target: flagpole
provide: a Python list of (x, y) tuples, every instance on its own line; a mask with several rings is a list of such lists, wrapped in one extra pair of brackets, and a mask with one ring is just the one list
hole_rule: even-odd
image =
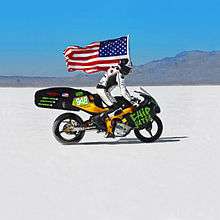
[(129, 48), (130, 42), (130, 36), (128, 33), (127, 38), (127, 50), (129, 63), (127, 64), (131, 65), (130, 54), (130, 46)]

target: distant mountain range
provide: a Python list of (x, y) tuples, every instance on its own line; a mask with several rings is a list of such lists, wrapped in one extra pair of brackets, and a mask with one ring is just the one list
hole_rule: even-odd
[[(182, 85), (203, 84), (220, 84), (220, 51), (214, 51), (210, 52), (200, 51), (195, 50), (193, 51), (186, 51), (178, 54), (174, 57), (169, 57), (159, 60), (152, 61), (140, 66), (135, 66), (132, 74), (129, 75), (127, 79), (127, 85), (174, 85), (178, 84)], [(5, 87), (36, 87), (59, 86), (95, 86), (99, 80), (102, 76), (102, 74), (96, 74), (90, 75), (82, 73), (72, 73), (71, 77), (35, 77), (13, 76), (0, 76), (0, 86)]]
[[(203, 51), (188, 51), (177, 54), (175, 57), (170, 57), (159, 60), (153, 61), (141, 66), (136, 67), (136, 79), (138, 83), (142, 81), (146, 82), (150, 82), (152, 84), (158, 84), (156, 83), (163, 84), (220, 84), (220, 51), (205, 52)], [(147, 74), (141, 74), (145, 72)]]

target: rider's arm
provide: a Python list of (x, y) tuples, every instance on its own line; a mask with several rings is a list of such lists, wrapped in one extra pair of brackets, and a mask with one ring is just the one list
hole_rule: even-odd
[(124, 78), (123, 74), (119, 73), (117, 75), (117, 80), (121, 93), (122, 96), (130, 102), (132, 99), (132, 98), (126, 87)]
[(97, 86), (97, 88), (105, 88), (107, 83), (107, 79), (106, 75), (104, 75), (99, 82)]

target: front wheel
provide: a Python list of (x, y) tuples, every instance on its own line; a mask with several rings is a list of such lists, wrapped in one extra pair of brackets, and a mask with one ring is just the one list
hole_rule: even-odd
[(53, 125), (53, 133), (57, 141), (58, 141), (63, 144), (75, 144), (79, 142), (83, 137), (85, 133), (85, 130), (76, 130), (76, 128), (81, 128), (83, 125), (83, 121), (78, 115), (71, 113), (64, 113), (56, 118)]
[(136, 129), (135, 128), (134, 132), (137, 138), (141, 141), (146, 143), (150, 143), (156, 141), (161, 135), (163, 130), (163, 126), (162, 122), (159, 117), (155, 115), (151, 124), (147, 125), (145, 128), (140, 130)]

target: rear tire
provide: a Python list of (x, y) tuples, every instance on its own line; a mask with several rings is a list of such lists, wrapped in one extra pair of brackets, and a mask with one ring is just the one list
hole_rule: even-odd
[(156, 141), (161, 135), (163, 130), (163, 126), (162, 122), (159, 117), (155, 115), (153, 119), (153, 121), (152, 123), (154, 123), (154, 121), (157, 125), (157, 129), (155, 134), (149, 137), (147, 137), (144, 135), (142, 135), (141, 131), (146, 130), (148, 129), (145, 128), (141, 130), (135, 129), (134, 132), (137, 138), (141, 141), (146, 143), (150, 143)]
[[(85, 131), (83, 131), (71, 132), (71, 129), (68, 133), (68, 127), (72, 128), (75, 127), (82, 127), (83, 125), (83, 121), (78, 115), (71, 113), (64, 113), (56, 118), (53, 125), (53, 132), (54, 136), (58, 142), (59, 142), (66, 145), (69, 144), (75, 144), (77, 143), (84, 137)], [(60, 128), (61, 126), (62, 130)], [(66, 137), (64, 135), (65, 133)]]

